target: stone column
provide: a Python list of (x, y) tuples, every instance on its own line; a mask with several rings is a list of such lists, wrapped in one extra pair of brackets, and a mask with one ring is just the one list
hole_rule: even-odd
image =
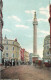
[(38, 24), (36, 16), (36, 11), (34, 14), (33, 26), (33, 54), (36, 55), (37, 55), (37, 26)]

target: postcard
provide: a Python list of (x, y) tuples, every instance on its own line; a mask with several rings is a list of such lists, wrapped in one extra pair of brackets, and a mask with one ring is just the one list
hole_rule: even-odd
[(0, 80), (51, 80), (51, 0), (0, 0)]

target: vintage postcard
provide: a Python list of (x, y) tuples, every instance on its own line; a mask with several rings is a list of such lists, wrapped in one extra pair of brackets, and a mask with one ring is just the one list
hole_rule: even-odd
[(51, 0), (0, 0), (0, 80), (51, 80)]

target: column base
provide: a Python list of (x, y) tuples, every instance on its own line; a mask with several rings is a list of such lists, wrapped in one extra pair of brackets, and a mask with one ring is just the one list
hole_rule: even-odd
[(37, 59), (38, 61), (39, 56), (38, 55), (34, 55), (33, 57), (32, 55), (32, 60), (34, 64)]

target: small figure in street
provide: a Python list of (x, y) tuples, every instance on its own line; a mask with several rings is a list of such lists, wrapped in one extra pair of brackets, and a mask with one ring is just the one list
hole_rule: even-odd
[(10, 66), (12, 66), (12, 62), (11, 61), (9, 62)]
[(7, 61), (5, 61), (5, 68), (7, 68)]
[(19, 65), (18, 62), (17, 60), (17, 65)]
[(14, 63), (13, 61), (13, 65), (14, 67)]

